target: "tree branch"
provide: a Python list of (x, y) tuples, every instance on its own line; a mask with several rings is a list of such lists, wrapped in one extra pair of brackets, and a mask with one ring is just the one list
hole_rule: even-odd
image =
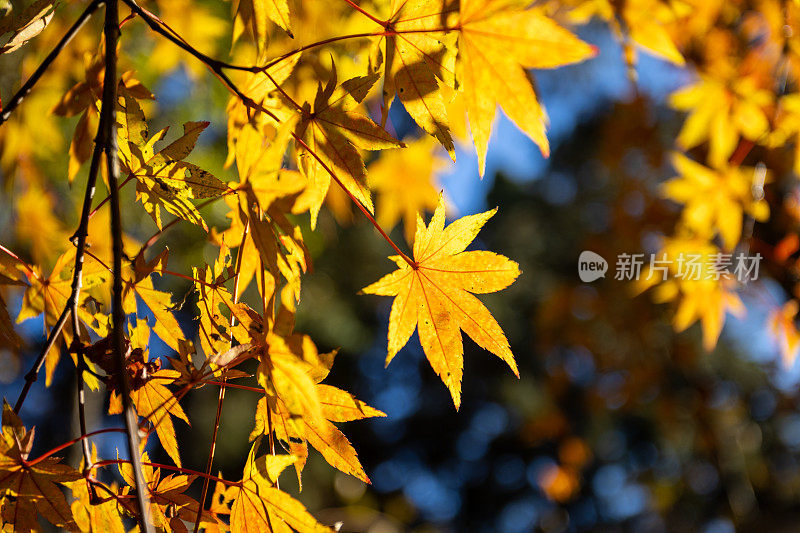
[[(218, 396), (218, 401), (212, 433), (212, 438), (205, 471), (205, 475), (210, 475), (213, 465), (220, 421), (221, 419), (221, 412), (224, 400), (227, 381), (227, 369), (224, 367), (221, 375), (222, 380)], [(241, 243), (237, 253), (237, 260), (235, 270), (233, 293), (233, 304), (238, 303), (240, 277), (244, 254), (245, 243), (249, 229), (249, 219), (243, 229)], [(207, 495), (209, 486), (209, 478), (204, 478), (199, 504), (194, 526), (193, 533), (198, 532)], [(230, 328), (235, 325), (235, 316), (232, 312), (229, 321)]]
[(137, 518), (140, 532), (154, 533), (150, 512), (148, 487), (144, 475), (139, 447), (138, 418), (130, 399), (130, 384), (125, 362), (125, 354), (123, 350), (125, 315), (123, 308), (122, 257), (123, 253), (122, 230), (118, 184), (119, 175), (116, 114), (117, 102), (117, 74), (116, 51), (119, 33), (118, 5), (117, 0), (106, 1), (106, 9), (104, 26), (105, 44), (105, 70), (101, 112), (103, 116), (103, 147), (106, 156), (108, 183), (111, 195), (111, 223), (113, 258), (113, 287), (112, 306), (113, 328), (112, 335), (117, 376), (120, 384), (120, 390), (127, 433), (128, 449), (133, 470), (139, 514)]
[(75, 22), (47, 56), (33, 74), (19, 90), (12, 97), (4, 108), (0, 112), (0, 125), (7, 121), (13, 111), (24, 99), (29, 94), (33, 87), (47, 70), (60, 53), (67, 45), (103, 2), (102, 0), (93, 0), (81, 14)]
[(19, 413), (22, 406), (32, 385), (38, 380), (38, 373), (44, 363), (47, 354), (53, 347), (66, 322), (70, 312), (71, 307), (68, 302), (47, 337), (45, 345), (30, 370), (25, 376), (25, 383), (14, 407), (15, 413)]

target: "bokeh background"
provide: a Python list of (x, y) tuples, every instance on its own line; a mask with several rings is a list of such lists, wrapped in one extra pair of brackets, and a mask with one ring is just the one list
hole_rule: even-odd
[[(485, 178), (479, 180), (473, 146), (459, 145), (456, 164), (444, 163), (437, 179), (455, 216), (501, 207), (474, 244), (519, 261), (523, 273), (511, 288), (482, 298), (506, 331), (521, 372), (517, 380), (504, 364), (466, 339), (462, 408), (455, 413), (449, 394), (427, 364), (415, 335), (387, 369), (383, 369), (390, 299), (358, 295), (360, 289), (391, 270), (388, 248), (368, 223), (343, 209), (322, 212), (317, 232), (304, 231), (314, 259), (314, 272), (305, 277), (297, 330), (311, 335), (322, 350), (340, 349), (329, 381), (389, 414), (387, 418), (349, 423), (344, 428), (372, 481), (371, 487), (332, 469), (312, 450), (299, 498), (324, 522), (344, 521), (343, 532), (449, 531), (524, 532), (608, 531), (728, 533), (734, 531), (797, 531), (800, 523), (800, 401), (797, 392), (800, 371), (781, 362), (777, 345), (764, 326), (767, 312), (787, 299), (782, 284), (764, 272), (759, 280), (740, 289), (748, 310), (745, 318), (728, 320), (716, 350), (704, 352), (698, 325), (676, 335), (671, 324), (674, 310), (610, 276), (589, 285), (579, 282), (576, 259), (582, 250), (594, 250), (613, 262), (618, 253), (651, 253), (672, 230), (680, 208), (663, 200), (658, 186), (674, 174), (668, 158), (684, 116), (666, 106), (666, 95), (694, 78), (692, 72), (642, 54), (634, 85), (628, 75), (622, 49), (604, 25), (591, 24), (580, 29), (579, 36), (599, 47), (600, 56), (583, 64), (536, 73), (539, 92), (551, 119), (552, 156), (548, 159), (500, 113), (497, 118)], [(162, 79), (148, 62), (153, 49), (149, 40), (134, 38), (144, 28), (134, 27), (126, 41), (138, 72), (159, 99), (147, 110), (155, 128), (191, 119), (212, 121), (190, 159), (227, 180), (224, 110), (228, 95), (212, 78), (178, 59)], [(50, 388), (35, 386), (22, 414), (37, 425), (37, 447), (44, 451), (72, 437), (76, 422), (63, 420), (61, 406), (75, 404), (73, 367), (62, 363)], [(248, 391), (228, 390), (215, 464), (227, 478), (240, 476), (257, 397)], [(184, 400), (193, 426), (176, 423), (185, 466), (203, 469), (218, 392), (209, 386)], [(19, 325), (29, 345), (21, 357), (0, 353), (0, 395), (13, 401), (43, 340), (41, 318)], [(213, 246), (185, 245), (205, 238), (195, 227), (181, 225), (168, 236), (172, 269), (182, 271), (215, 254)], [(159, 286), (187, 302), (181, 314), (184, 331), (196, 334), (188, 283), (165, 277)], [(126, 210), (126, 227), (133, 239), (147, 239), (153, 227), (143, 211)], [(407, 140), (421, 135), (401, 106), (394, 106), (389, 120), (396, 133)], [(18, 57), (0, 63), (0, 90), (4, 97), (19, 80)], [(116, 423), (103, 414), (106, 399), (96, 393), (91, 400), (90, 424), (97, 427)], [(30, 108), (46, 109), (61, 93), (45, 79)], [(4, 210), (0, 215), (3, 244), (12, 248), (20, 238), (10, 230), (19, 221)], [(123, 443), (114, 434), (96, 438), (101, 455), (113, 456)], [(63, 173), (67, 155), (54, 149), (46, 157), (56, 177)], [(224, 205), (209, 208), (208, 222), (224, 229)], [(67, 138), (75, 120), (53, 123), (53, 136)], [(77, 197), (61, 179), (53, 194), (59, 201)], [(210, 11), (226, 17), (229, 5), (205, 2)], [(7, 185), (1, 201), (10, 203), (19, 191)], [(208, 30), (224, 51), (227, 36)], [(157, 341), (150, 353), (168, 355), (168, 349)], [(291, 489), (297, 484), (288, 473), (280, 480)], [(167, 459), (152, 442), (151, 457)], [(18, 296), (9, 303), (13, 314), (21, 304)], [(392, 234), (403, 242), (401, 227)], [(134, 202), (130, 189), (123, 199)]]

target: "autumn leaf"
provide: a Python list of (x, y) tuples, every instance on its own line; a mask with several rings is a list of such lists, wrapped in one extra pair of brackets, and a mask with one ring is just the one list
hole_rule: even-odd
[(256, 44), (258, 53), (261, 54), (266, 50), (268, 33), (267, 20), (270, 20), (285, 31), (292, 38), (289, 6), (287, 0), (234, 0), (232, 7), (234, 15), (233, 42), (237, 42), (246, 29), (251, 33)]
[(452, 10), (446, 7), (443, 0), (425, 1), (408, 1), (392, 0), (390, 8), (390, 14), (386, 19), (386, 24), (378, 26), (385, 33), (377, 41), (371, 57), (371, 69), (376, 70), (382, 69), (384, 73), (383, 94), (383, 114), (382, 123), (385, 123), (393, 99), (397, 96), (417, 124), (441, 143), (453, 159), (455, 158), (454, 145), (449, 129), (445, 102), (440, 83), (453, 86), (455, 77), (455, 50), (452, 44), (454, 36), (446, 34), (446, 20)]
[(702, 333), (702, 343), (705, 351), (711, 351), (719, 339), (727, 313), (739, 317), (743, 316), (745, 308), (737, 292), (738, 286), (731, 272), (716, 271), (723, 266), (720, 249), (703, 237), (682, 235), (667, 239), (654, 257), (668, 266), (665, 273), (649, 265), (642, 269), (641, 275), (635, 286), (638, 292), (653, 287), (653, 299), (658, 303), (673, 302), (677, 305), (672, 321), (674, 330), (680, 333), (699, 320)]
[(4, 531), (9, 526), (15, 531), (23, 532), (40, 531), (37, 516), (41, 515), (55, 526), (72, 531), (79, 531), (69, 506), (58, 484), (66, 483), (80, 479), (80, 474), (72, 468), (61, 463), (59, 458), (53, 457), (27, 462), (33, 441), (33, 430), (27, 431), (20, 420), (8, 404), (4, 402), (2, 421), (2, 438), (0, 442), (0, 497), (1, 507), (0, 518)]
[[(61, 255), (58, 259), (49, 276), (45, 276), (37, 266), (28, 274), (26, 280), (28, 286), (23, 296), (22, 306), (17, 317), (17, 324), (43, 314), (47, 331), (55, 325), (61, 312), (67, 304), (70, 298), (75, 257), (74, 247)], [(88, 291), (110, 279), (110, 274), (104, 265), (88, 257), (83, 265), (83, 289), (78, 313), (82, 324), (90, 328), (99, 336), (106, 336), (109, 331), (109, 323), (103, 312), (93, 313), (84, 304), (89, 297)], [(57, 343), (46, 356), (46, 384), (50, 384), (57, 365), (60, 359), (60, 347)], [(61, 337), (68, 347), (76, 333), (72, 331), (72, 326), (68, 322), (62, 330)], [(97, 380), (88, 375), (87, 382), (95, 390), (98, 385)]]
[(547, 117), (537, 98), (529, 76), (524, 69), (537, 68), (551, 68), (580, 61), (595, 55), (597, 51), (535, 9), (523, 10), (510, 8), (507, 3), (488, 0), (461, 0), (459, 50), (459, 77), (462, 82), (471, 131), (478, 155), (480, 175), (484, 174), (486, 154), (496, 108), (499, 104), (508, 117), (539, 146), (545, 158), (549, 155), (549, 144), (545, 133)]
[(137, 196), (158, 227), (162, 227), (161, 209), (178, 217), (208, 229), (204, 220), (190, 200), (217, 197), (229, 190), (226, 185), (210, 173), (191, 163), (182, 161), (193, 149), (200, 134), (208, 126), (208, 122), (185, 122), (183, 135), (156, 153), (153, 146), (166, 135), (168, 129), (163, 129), (151, 137), (142, 109), (131, 93), (127, 91), (124, 84), (120, 83), (120, 116), (118, 124), (120, 162), (124, 170), (137, 179)]
[[(197, 477), (193, 475), (170, 474), (162, 477), (161, 469), (145, 464), (142, 469), (148, 487), (151, 510), (151, 514), (155, 526), (170, 531), (186, 531), (185, 523), (193, 523), (197, 515), (199, 503), (193, 498), (184, 493)], [(122, 462), (119, 468), (120, 473), (124, 481), (131, 487), (135, 487), (133, 468), (129, 462)], [(204, 510), (201, 516), (201, 525), (206, 526), (217, 526), (221, 524), (213, 514)], [(143, 463), (149, 463), (148, 454), (144, 452), (142, 456)], [(129, 509), (130, 514), (136, 514), (136, 509), (131, 502)]]
[(400, 150), (388, 150), (368, 167), (368, 181), (370, 188), (378, 194), (376, 217), (378, 224), (387, 230), (394, 227), (402, 218), (404, 234), (410, 244), (413, 240), (417, 213), (434, 210), (437, 205), (439, 194), (433, 183), (436, 171), (444, 166), (435, 153), (436, 145), (432, 138), (426, 136), (407, 144), (407, 148)]
[(333, 423), (346, 422), (374, 417), (382, 417), (386, 414), (371, 407), (348, 392), (329, 385), (320, 383), (328, 374), (333, 363), (335, 353), (319, 355), (308, 337), (302, 336), (309, 352), (305, 358), (316, 362), (307, 368), (308, 376), (316, 383), (314, 395), (318, 397), (322, 417), (295, 417), (289, 412), (280, 396), (276, 400), (265, 397), (259, 400), (256, 415), (256, 425), (250, 436), (251, 440), (273, 431), (276, 439), (287, 451), (296, 457), (294, 464), (300, 484), (302, 488), (301, 474), (307, 460), (309, 444), (321, 453), (323, 457), (330, 465), (367, 483), (371, 483), (353, 447), (345, 436)]
[(445, 228), (445, 212), (442, 198), (428, 226), (418, 217), (413, 253), (413, 266), (398, 256), (389, 257), (398, 265), (398, 270), (385, 276), (377, 282), (362, 289), (364, 293), (395, 297), (390, 314), (387, 365), (417, 329), (423, 349), (431, 365), (450, 391), (457, 410), (460, 405), (461, 381), (463, 369), (463, 349), (461, 330), (465, 332), (478, 344), (504, 360), (518, 376), (516, 364), (503, 331), (491, 314), (472, 293), (487, 293), (499, 291), (513, 283), (520, 273), (517, 263), (489, 251), (464, 251), (496, 209), (458, 219)]
[[(627, 47), (629, 39), (649, 53), (678, 65), (682, 65), (686, 62), (677, 47), (669, 30), (682, 18), (690, 14), (686, 12), (691, 9), (688, 5), (667, 3), (659, 0), (626, 0), (622, 5), (609, 0), (599, 0), (585, 1), (577, 0), (572, 2), (577, 5), (568, 14), (569, 19), (579, 24), (587, 23), (593, 17), (597, 17), (607, 22), (616, 35)], [(635, 59), (632, 49), (627, 49), (626, 54), (629, 63), (634, 65)]]
[(295, 459), (291, 456), (281, 456), (267, 455), (256, 459), (255, 455), (260, 445), (260, 439), (257, 439), (251, 448), (243, 472), (243, 478), (239, 486), (233, 488), (227, 496), (233, 499), (231, 510), (231, 532), (255, 533), (292, 531), (305, 532), (333, 532), (330, 528), (322, 525), (309, 513), (301, 503), (274, 486), (279, 473)]
[(682, 148), (689, 149), (706, 141), (709, 142), (709, 163), (717, 166), (724, 165), (734, 152), (741, 136), (752, 141), (758, 141), (768, 133), (769, 125), (767, 110), (773, 103), (774, 97), (770, 91), (761, 86), (761, 81), (757, 76), (731, 68), (724, 71), (722, 75), (700, 73), (700, 78), (697, 82), (677, 91), (670, 96), (670, 104), (676, 109), (689, 112), (676, 141)]
[(795, 323), (798, 310), (798, 301), (793, 299), (786, 302), (783, 306), (772, 311), (768, 318), (768, 326), (773, 336), (777, 339), (782, 357), (782, 362), (787, 369), (796, 361), (797, 356), (800, 351), (800, 334)]
[[(134, 365), (135, 375), (129, 378), (131, 385), (130, 397), (138, 415), (147, 419), (154, 427), (163, 447), (178, 467), (182, 465), (172, 417), (174, 416), (189, 424), (189, 420), (179, 402), (179, 398), (166, 386), (182, 376), (177, 370), (161, 368), (159, 363), (153, 368), (148, 363), (148, 350), (150, 330), (144, 320), (139, 320), (130, 332), (131, 350), (125, 361), (129, 369)], [(109, 403), (109, 414), (122, 414), (123, 408), (121, 399), (115, 389)]]
[[(68, 180), (71, 184), (81, 167), (89, 158), (93, 149), (101, 102), (105, 67), (104, 43), (102, 41), (95, 54), (84, 54), (84, 80), (77, 83), (71, 87), (51, 109), (51, 113), (64, 117), (81, 116), (75, 128), (69, 150)], [(134, 76), (134, 71), (127, 71), (121, 74), (120, 83), (124, 85), (129, 93), (138, 99), (154, 99), (154, 95), (138, 80)]]
[(10, 31), (11, 35), (0, 40), (0, 54), (13, 52), (43, 31), (53, 18), (57, 1), (51, 0), (36, 0), (15, 16), (13, 12), (0, 19), (0, 38)]
[(161, 254), (148, 263), (139, 255), (134, 262), (133, 268), (123, 273), (123, 309), (126, 314), (136, 314), (139, 300), (154, 314), (155, 321), (152, 328), (156, 335), (174, 350), (179, 351), (181, 342), (186, 338), (173, 312), (175, 307), (170, 293), (157, 290), (154, 284), (152, 274), (159, 273), (165, 266), (166, 254)]
[(325, 87), (319, 86), (313, 106), (308, 103), (303, 104), (295, 131), (308, 148), (302, 146), (297, 149), (298, 165), (308, 180), (315, 193), (310, 207), (312, 230), (316, 225), (317, 216), (331, 183), (331, 173), (335, 174), (344, 187), (369, 211), (373, 213), (373, 204), (366, 183), (366, 169), (362, 158), (357, 149), (378, 150), (403, 145), (367, 117), (355, 111), (379, 77), (377, 73), (368, 76), (350, 79), (337, 86), (336, 71), (334, 67), (331, 78)]
[[(90, 494), (87, 480), (80, 479), (66, 484), (70, 489), (74, 498), (71, 507), (75, 522), (80, 530), (85, 532), (100, 531), (107, 533), (125, 533), (122, 517), (115, 499), (98, 490), (101, 501), (94, 501)], [(98, 461), (96, 444), (92, 443), (90, 458), (93, 464)], [(116, 482), (106, 487), (116, 495), (118, 489)], [(81, 469), (86, 466), (82, 460)]]
[(740, 240), (744, 215), (747, 215), (758, 221), (764, 222), (769, 217), (769, 207), (764, 199), (754, 200), (752, 190), (756, 169), (744, 167), (736, 167), (725, 164), (717, 168), (708, 168), (676, 152), (672, 157), (673, 165), (680, 176), (666, 182), (662, 188), (664, 196), (685, 205), (681, 216), (683, 223), (699, 237), (709, 239), (718, 233), (726, 250), (732, 250)]

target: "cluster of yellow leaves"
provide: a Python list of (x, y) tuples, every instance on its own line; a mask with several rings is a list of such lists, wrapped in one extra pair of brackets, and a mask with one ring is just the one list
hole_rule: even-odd
[(708, 168), (692, 160), (677, 152), (673, 157), (673, 165), (680, 175), (664, 184), (662, 188), (665, 197), (684, 205), (681, 222), (684, 229), (699, 238), (711, 241), (718, 233), (724, 250), (732, 251), (740, 239), (745, 214), (756, 221), (765, 222), (769, 215), (769, 208), (764, 198), (754, 199), (752, 190), (756, 169), (744, 167), (731, 166), (726, 163), (717, 168)]
[(675, 330), (681, 332), (697, 321), (701, 324), (703, 345), (706, 350), (712, 350), (718, 341), (727, 312), (741, 317), (745, 310), (737, 291), (737, 283), (732, 274), (718, 274), (715, 265), (722, 267), (722, 251), (706, 239), (684, 235), (666, 239), (661, 249), (655, 255), (656, 260), (667, 266), (666, 272), (650, 266), (645, 267), (637, 284), (637, 289), (642, 291), (654, 286), (653, 297), (656, 302), (675, 302), (676, 308), (673, 323)]
[[(446, 226), (444, 201), (432, 182), (437, 166), (433, 155), (439, 144), (454, 158), (453, 131), (459, 135), (467, 118), (482, 175), (497, 106), (548, 155), (547, 116), (538, 99), (530, 69), (552, 68), (591, 58), (597, 51), (560, 25), (544, 9), (516, 0), (384, 1), (337, 4), (280, 0), (237, 0), (232, 3), (232, 57), (263, 67), (231, 74), (240, 92), (228, 104), (228, 167), (235, 165), (236, 180), (223, 181), (187, 160), (209, 122), (186, 122), (181, 135), (162, 147), (168, 128), (151, 133), (141, 102), (155, 97), (128, 71), (117, 82), (118, 156), (124, 180), (136, 183), (136, 197), (160, 230), (169, 215), (204, 228), (220, 251), (213, 265), (197, 264), (190, 277), (196, 298), (198, 342), (189, 341), (177, 319), (172, 295), (157, 288), (156, 275), (168, 274), (166, 249), (147, 259), (142, 251), (123, 264), (123, 309), (130, 320), (126, 338), (125, 371), (131, 384), (131, 400), (145, 432), (155, 433), (177, 470), (155, 466), (142, 455), (155, 526), (182, 531), (203, 505), (184, 493), (201, 476), (184, 474), (173, 418), (191, 422), (180, 401), (194, 388), (250, 379), (243, 388), (255, 391), (253, 443), (240, 481), (218, 480), (211, 508), (200, 513), (201, 524), (209, 530), (258, 531), (330, 531), (276, 485), (281, 471), (293, 465), (299, 480), (312, 445), (331, 466), (368, 483), (369, 478), (338, 423), (386, 415), (325, 381), (336, 353), (320, 353), (310, 337), (294, 331), (295, 306), (301, 297), (301, 278), (312, 265), (296, 218), (308, 212), (313, 230), (333, 180), (359, 208), (390, 230), (402, 219), (406, 238), (413, 246), (413, 257), (392, 256), (399, 269), (364, 289), (365, 293), (394, 296), (389, 326), (387, 365), (417, 330), (425, 354), (459, 408), (463, 367), (462, 331), (518, 372), (507, 338), (490, 312), (474, 295), (499, 291), (511, 285), (520, 273), (517, 263), (489, 251), (466, 251), (495, 210), (460, 218)], [(62, 333), (67, 345), (77, 335), (91, 367), (86, 382), (110, 391), (109, 414), (121, 413), (122, 405), (109, 339), (109, 242), (91, 237), (93, 255), (85, 260), (79, 319), (86, 331)], [(78, 118), (69, 151), (66, 179), (72, 183), (91, 154), (105, 79), (102, 45), (83, 46), (76, 68), (51, 113)], [(131, 496), (135, 485), (130, 464), (120, 461), (120, 472), (126, 485), (87, 485), (70, 471), (52, 480), (69, 486), (77, 500), (70, 509), (46, 486), (58, 504), (58, 517), (45, 507), (38, 511), (56, 525), (69, 528), (121, 530), (120, 513), (136, 513)], [(51, 327), (69, 298), (74, 249), (59, 256), (50, 275), (0, 253), (0, 282), (25, 289), (20, 321), (44, 314), (46, 327)], [(208, 54), (226, 26), (212, 11), (183, 0), (157, 3), (158, 23), (173, 35), (198, 43)], [(52, 3), (37, 1), (38, 11), (2, 19), (0, 34), (12, 33), (5, 47), (22, 45), (52, 19)], [(427, 136), (404, 143), (390, 132), (389, 109), (396, 97)], [(662, 37), (648, 35), (643, 6), (627, 11), (629, 29), (644, 46), (663, 52)], [(195, 201), (222, 198), (231, 224), (225, 229), (209, 228)], [(179, 48), (159, 39), (149, 69), (161, 74), (182, 61)], [(4, 305), (0, 314), (0, 340), (12, 346), (20, 343)], [(47, 196), (31, 186), (23, 205), (49, 211)], [(153, 333), (175, 352), (164, 359), (150, 352)], [(256, 279), (258, 306), (239, 300)], [(4, 167), (10, 168), (8, 149), (17, 141), (2, 136)], [(191, 75), (199, 79), (204, 69), (196, 59), (187, 63)], [(22, 433), (20, 461), (26, 461), (31, 438)], [(27, 239), (62, 239), (66, 230), (43, 235), (29, 234)], [(46, 360), (50, 377), (58, 359), (58, 349)], [(259, 364), (252, 375), (239, 366), (250, 359)], [(143, 306), (154, 319), (151, 324), (137, 317)], [(11, 447), (0, 454), (1, 460), (15, 461)], [(262, 442), (270, 442), (270, 454), (258, 456)], [(294, 34), (319, 43), (291, 43)], [(424, 211), (435, 211), (428, 226), (422, 221)], [(52, 465), (49, 457), (36, 465)]]

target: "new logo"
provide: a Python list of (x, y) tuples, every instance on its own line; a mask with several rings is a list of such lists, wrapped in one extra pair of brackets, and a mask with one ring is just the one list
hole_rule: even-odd
[(588, 250), (581, 253), (578, 260), (578, 272), (580, 280), (586, 283), (592, 282), (600, 278), (604, 277), (608, 269), (608, 263), (603, 257), (596, 253)]

